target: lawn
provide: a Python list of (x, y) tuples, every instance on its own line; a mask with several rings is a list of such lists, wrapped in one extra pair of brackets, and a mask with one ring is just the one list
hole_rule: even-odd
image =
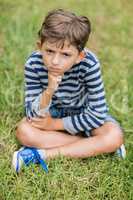
[[(133, 42), (132, 44), (133, 30), (132, 22), (133, 16), (133, 2), (129, 0), (65, 0), (48, 1), (44, 0), (16, 0), (12, 1), (8, 0), (0, 0), (0, 200), (38, 200), (42, 199), (49, 200), (122, 200), (133, 200), (133, 128), (133, 66), (132, 56)], [(37, 32), (46, 13), (51, 9), (60, 7), (70, 10), (82, 15), (87, 15), (92, 23), (92, 32), (87, 47), (97, 54), (101, 62), (104, 82), (106, 91), (106, 95), (111, 114), (116, 117), (121, 124), (124, 130), (125, 140), (125, 144), (127, 151), (127, 156), (125, 160), (119, 159), (116, 154), (96, 156), (97, 157), (76, 160), (62, 157), (48, 161), (49, 173), (46, 175), (40, 167), (31, 165), (30, 167), (26, 168), (18, 175), (11, 169), (11, 161), (13, 152), (21, 146), (15, 138), (15, 130), (18, 122), (24, 116), (23, 107), (23, 74), (24, 64), (27, 57), (36, 47)]]

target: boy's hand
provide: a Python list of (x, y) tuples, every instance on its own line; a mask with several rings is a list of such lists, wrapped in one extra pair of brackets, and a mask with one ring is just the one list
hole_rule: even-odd
[(36, 118), (38, 117), (34, 118), (31, 118), (29, 121), (29, 122), (33, 127), (43, 130), (50, 130), (48, 131), (53, 130), (53, 131), (56, 130), (64, 130), (62, 119), (52, 118), (50, 115), (42, 118)]
[(50, 100), (51, 100), (54, 93), (57, 89), (60, 82), (61, 82), (63, 74), (62, 76), (61, 73), (57, 72), (59, 73), (55, 72), (57, 73), (49, 71), (48, 72), (48, 86), (46, 90), (44, 90), (44, 93), (43, 91), (42, 96), (40, 102), (40, 109), (42, 109), (48, 106), (50, 102)]
[(48, 88), (47, 88), (50, 92), (54, 93), (57, 89), (62, 79), (63, 75), (58, 74), (56, 73), (48, 72)]

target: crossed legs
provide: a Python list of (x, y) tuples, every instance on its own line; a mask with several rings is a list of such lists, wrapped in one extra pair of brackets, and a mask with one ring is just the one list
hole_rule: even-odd
[(44, 149), (46, 156), (47, 159), (56, 157), (57, 156), (61, 155), (69, 157), (78, 158), (83, 158), (93, 156), (104, 153), (114, 152), (123, 142), (123, 135), (121, 130), (117, 125), (112, 122), (107, 122), (102, 126), (92, 131), (92, 137), (84, 138), (86, 137), (78, 136), (73, 136), (65, 132), (61, 131), (44, 131), (31, 126), (31, 124), (24, 118), (19, 124), (16, 133), (16, 135), (21, 144), (26, 146), (39, 148), (40, 149)]

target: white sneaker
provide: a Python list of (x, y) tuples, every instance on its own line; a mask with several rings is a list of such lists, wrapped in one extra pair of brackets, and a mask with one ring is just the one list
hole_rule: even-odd
[(117, 150), (116, 152), (118, 156), (124, 159), (126, 156), (126, 150), (124, 144), (122, 144)]

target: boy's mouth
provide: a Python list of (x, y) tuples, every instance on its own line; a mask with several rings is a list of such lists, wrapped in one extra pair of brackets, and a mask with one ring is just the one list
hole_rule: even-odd
[(48, 70), (51, 74), (59, 76), (60, 74), (61, 76), (65, 73), (60, 70), (54, 69), (49, 68)]
[(54, 68), (56, 67), (52, 68), (54, 67), (49, 67), (49, 71), (57, 73), (61, 73), (62, 72), (61, 68)]

